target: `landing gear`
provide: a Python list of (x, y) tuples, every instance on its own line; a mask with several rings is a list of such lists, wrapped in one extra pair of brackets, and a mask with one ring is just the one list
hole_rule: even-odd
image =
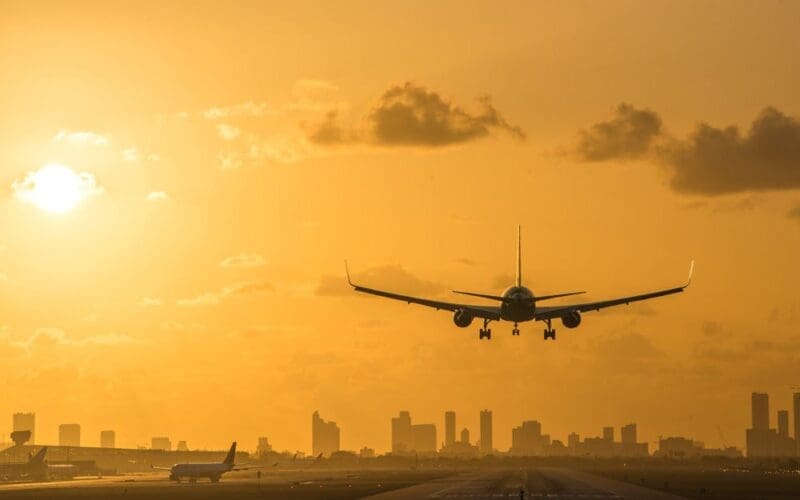
[(212, 483), (216, 483), (220, 481), (220, 476), (218, 476), (214, 475), (216, 476), (211, 476), (210, 479)]
[(520, 331), (518, 327), (518, 325), (515, 321), (514, 326), (514, 327), (512, 330), (512, 336), (518, 336), (520, 335)]
[(484, 319), (484, 323), (483, 327), (479, 331), (479, 339), (487, 338), (485, 339), (489, 340), (491, 339), (491, 329), (488, 328), (489, 319)]
[(556, 338), (556, 331), (551, 326), (551, 319), (544, 320), (546, 321), (547, 327), (544, 331), (544, 340), (546, 340), (550, 339), (555, 340)]

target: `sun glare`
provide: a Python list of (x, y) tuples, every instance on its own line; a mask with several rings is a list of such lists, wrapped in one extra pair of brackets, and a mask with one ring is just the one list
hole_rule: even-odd
[(86, 197), (99, 192), (95, 179), (90, 173), (77, 173), (68, 167), (58, 164), (48, 164), (36, 171), (28, 174), (23, 181), (14, 183), (14, 189), (20, 199), (33, 204), (43, 210), (53, 213), (63, 213), (72, 210)]

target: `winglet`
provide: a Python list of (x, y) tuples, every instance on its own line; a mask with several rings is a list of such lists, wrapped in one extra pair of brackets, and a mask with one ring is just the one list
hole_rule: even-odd
[(688, 278), (686, 283), (684, 286), (684, 288), (689, 286), (691, 282), (693, 274), (694, 266), (695, 262), (696, 261), (692, 260), (690, 265)]
[(347, 260), (344, 261), (346, 272), (346, 274), (347, 280), (350, 286), (354, 287), (356, 286), (352, 281), (351, 279), (348, 265)]

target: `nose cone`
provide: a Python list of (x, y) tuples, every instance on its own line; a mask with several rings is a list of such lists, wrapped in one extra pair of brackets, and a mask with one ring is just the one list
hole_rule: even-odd
[(529, 288), (522, 286), (515, 286), (509, 288), (504, 292), (503, 297), (507, 299), (519, 301), (528, 300), (533, 298), (533, 294)]

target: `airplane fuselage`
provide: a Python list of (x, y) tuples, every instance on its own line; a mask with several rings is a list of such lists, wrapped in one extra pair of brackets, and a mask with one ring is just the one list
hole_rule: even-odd
[(170, 470), (170, 479), (178, 481), (183, 478), (193, 479), (206, 478), (216, 481), (225, 473), (230, 471), (233, 468), (233, 464), (217, 463), (188, 463), (184, 464), (176, 464)]
[(532, 321), (535, 317), (535, 305), (534, 296), (531, 290), (523, 286), (512, 286), (503, 293), (503, 301), (501, 305), (501, 318), (508, 321), (519, 322)]

